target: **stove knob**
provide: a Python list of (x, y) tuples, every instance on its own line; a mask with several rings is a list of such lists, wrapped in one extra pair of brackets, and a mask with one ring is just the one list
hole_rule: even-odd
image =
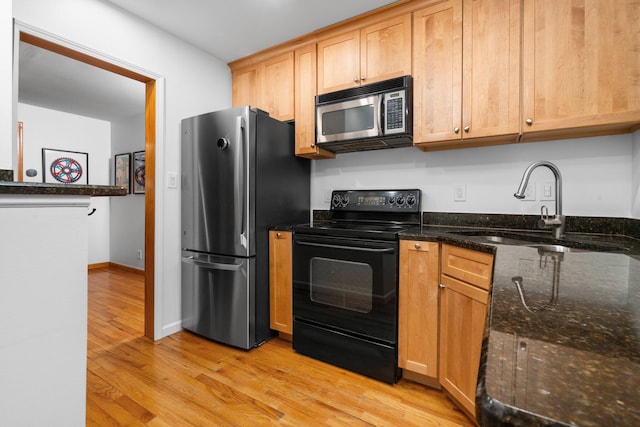
[(338, 194), (334, 194), (332, 200), (332, 206), (335, 208), (340, 207), (342, 200), (341, 196)]
[(407, 196), (406, 203), (407, 205), (411, 207), (412, 206), (416, 203), (416, 198), (414, 194), (410, 194)]
[(342, 198), (342, 206), (345, 207), (349, 204), (349, 198), (348, 194), (345, 194)]
[(401, 195), (397, 197), (396, 202), (398, 206), (400, 206), (404, 205), (405, 202), (405, 198)]

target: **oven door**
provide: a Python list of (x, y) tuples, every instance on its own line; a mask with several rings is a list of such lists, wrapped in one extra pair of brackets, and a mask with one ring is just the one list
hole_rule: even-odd
[(391, 345), (395, 345), (397, 336), (397, 241), (379, 241), (296, 234), (294, 238), (293, 263), (293, 312), (296, 319), (307, 321), (345, 333), (358, 335), (365, 339), (371, 339)]
[(356, 99), (316, 105), (316, 143), (320, 145), (331, 142), (376, 137), (381, 137), (383, 133), (381, 118), (382, 95), (372, 95)]

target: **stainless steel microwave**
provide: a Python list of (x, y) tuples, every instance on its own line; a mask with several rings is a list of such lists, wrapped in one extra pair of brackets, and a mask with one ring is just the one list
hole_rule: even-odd
[(332, 152), (339, 153), (411, 146), (413, 129), (412, 98), (412, 76), (404, 76), (388, 80), (316, 96), (316, 146)]

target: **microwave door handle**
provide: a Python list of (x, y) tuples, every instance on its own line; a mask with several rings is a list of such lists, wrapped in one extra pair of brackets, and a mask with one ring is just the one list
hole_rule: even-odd
[(386, 121), (386, 118), (383, 119), (386, 113), (384, 106), (385, 106), (384, 101), (384, 95), (382, 94), (377, 95), (378, 113), (377, 115), (376, 113), (377, 127), (379, 130), (379, 135), (384, 137), (386, 129), (385, 130), (383, 126)]
[(297, 241), (296, 244), (303, 246), (315, 247), (319, 247), (331, 249), (338, 249), (355, 250), (376, 253), (390, 253), (394, 252), (395, 248), (366, 248), (354, 246), (347, 246), (328, 244), (313, 243), (301, 241)]

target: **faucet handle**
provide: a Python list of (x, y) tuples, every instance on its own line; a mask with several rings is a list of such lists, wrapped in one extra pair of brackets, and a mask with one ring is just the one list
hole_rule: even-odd
[(546, 220), (549, 218), (548, 209), (545, 205), (542, 205), (541, 208), (541, 218), (542, 220)]

